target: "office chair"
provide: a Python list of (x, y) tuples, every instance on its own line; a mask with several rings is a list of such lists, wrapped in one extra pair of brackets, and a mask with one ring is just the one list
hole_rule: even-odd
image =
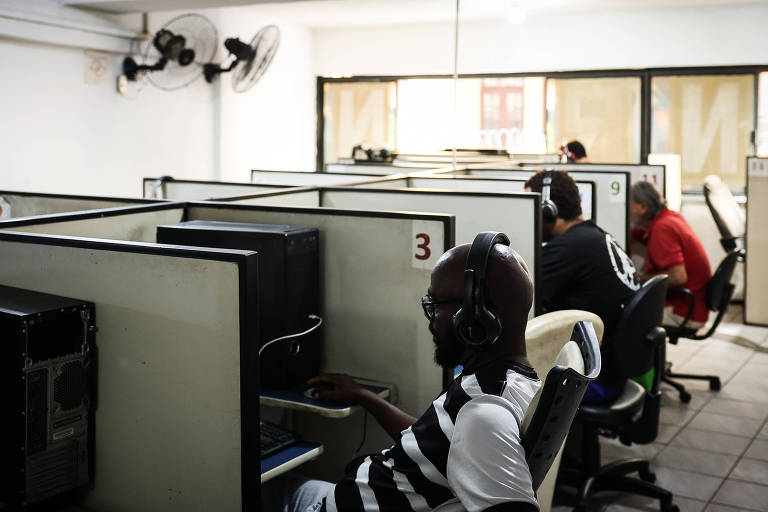
[[(727, 309), (734, 291), (735, 286), (730, 282), (736, 263), (744, 257), (744, 250), (736, 248), (730, 251), (720, 263), (706, 287), (706, 303), (709, 310), (717, 313), (714, 321), (705, 333), (699, 335), (697, 330), (686, 326), (694, 309), (695, 301), (694, 294), (687, 288), (676, 289), (689, 297), (689, 310), (680, 326), (664, 326), (670, 343), (677, 344), (679, 338), (698, 340), (704, 340), (712, 335), (721, 321)], [(687, 404), (692, 398), (683, 385), (670, 379), (672, 378), (705, 380), (709, 381), (710, 390), (717, 391), (722, 387), (719, 377), (711, 375), (679, 374), (670, 371), (671, 365), (664, 372), (663, 381), (676, 389), (682, 402)]]
[(705, 177), (704, 184), (704, 194), (706, 203), (721, 235), (721, 244), (725, 251), (729, 252), (743, 245), (746, 227), (746, 215), (736, 201), (727, 185), (716, 174)]
[[(541, 319), (533, 325), (536, 344), (552, 346), (556, 344), (560, 346), (559, 353), (546, 365), (537, 365), (539, 375), (544, 382), (530, 404), (522, 424), (522, 441), (541, 512), (549, 511), (551, 502), (541, 495), (542, 485), (551, 468), (558, 462), (561, 449), (588, 382), (596, 378), (600, 370), (600, 355), (598, 330), (602, 334), (602, 323), (598, 316), (586, 312), (570, 310), (548, 314), (533, 320)], [(465, 508), (457, 498), (436, 507), (435, 512), (465, 512)], [(560, 342), (555, 343), (553, 335), (562, 334), (564, 328), (572, 329), (571, 340), (563, 344), (562, 339), (568, 339), (569, 333), (560, 338)], [(531, 343), (526, 330), (527, 343)]]
[[(661, 394), (659, 388), (665, 362), (665, 334), (661, 324), (667, 287), (667, 276), (657, 276), (646, 282), (625, 307), (612, 342), (620, 344), (620, 350), (605, 358), (603, 366), (612, 365), (612, 373), (626, 378), (622, 392), (613, 402), (602, 404), (582, 404), (575, 420), (582, 428), (581, 460), (579, 464), (562, 468), (557, 483), (577, 488), (575, 512), (586, 511), (586, 501), (591, 495), (604, 491), (628, 492), (659, 499), (662, 512), (676, 512), (679, 508), (672, 503), (673, 493), (653, 484), (655, 476), (650, 470), (649, 462), (644, 459), (632, 458), (601, 465), (599, 433), (618, 437), (625, 444), (637, 443), (646, 444), (654, 440), (658, 432)], [(649, 391), (630, 378), (647, 372), (655, 367), (655, 379)], [(627, 476), (636, 472), (640, 478)]]

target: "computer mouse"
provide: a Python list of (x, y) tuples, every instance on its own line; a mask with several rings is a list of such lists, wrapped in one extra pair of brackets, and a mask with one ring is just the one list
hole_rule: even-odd
[(316, 399), (315, 393), (321, 393), (329, 391), (333, 391), (335, 388), (334, 384), (328, 383), (317, 383), (312, 385), (303, 392), (304, 396), (311, 399)]

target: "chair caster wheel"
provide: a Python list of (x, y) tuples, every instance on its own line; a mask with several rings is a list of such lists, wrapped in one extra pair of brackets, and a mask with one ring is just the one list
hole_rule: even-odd
[(679, 397), (682, 403), (689, 403), (691, 400), (691, 394), (685, 391), (681, 391), (679, 394)]
[(670, 504), (665, 506), (663, 504), (660, 511), (664, 512), (679, 512), (679, 510), (680, 510), (678, 506), (674, 504)]
[(651, 483), (654, 483), (656, 480), (656, 476), (653, 472), (647, 471), (639, 471), (639, 476), (641, 480)]
[(710, 390), (715, 391), (719, 391), (721, 388), (721, 383), (719, 379), (719, 378), (710, 381), (710, 385), (709, 386)]

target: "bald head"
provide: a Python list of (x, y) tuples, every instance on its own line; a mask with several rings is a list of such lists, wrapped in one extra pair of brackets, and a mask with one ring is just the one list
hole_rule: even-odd
[[(528, 268), (520, 256), (510, 247), (497, 243), (492, 249), (489, 256), (486, 273), (485, 294), (486, 304), (494, 310), (501, 320), (502, 328), (499, 345), (506, 345), (508, 350), (525, 355), (524, 333), (533, 297), (533, 286)], [(430, 289), (435, 300), (464, 297), (464, 274), (471, 245), (464, 244), (447, 251), (437, 262), (432, 272)]]

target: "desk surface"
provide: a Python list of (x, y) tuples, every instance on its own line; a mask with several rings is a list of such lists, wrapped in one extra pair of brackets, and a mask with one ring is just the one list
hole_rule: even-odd
[(277, 476), (319, 456), (323, 451), (323, 445), (318, 443), (304, 442), (300, 442), (261, 460), (261, 484)]
[[(262, 389), (260, 396), (260, 404), (265, 405), (286, 408), (319, 414), (323, 416), (334, 418), (340, 418), (349, 416), (352, 412), (355, 406), (325, 402), (304, 396), (303, 389), (276, 390)], [(366, 388), (386, 399), (390, 398), (391, 394), (390, 388), (386, 386), (360, 383)]]

